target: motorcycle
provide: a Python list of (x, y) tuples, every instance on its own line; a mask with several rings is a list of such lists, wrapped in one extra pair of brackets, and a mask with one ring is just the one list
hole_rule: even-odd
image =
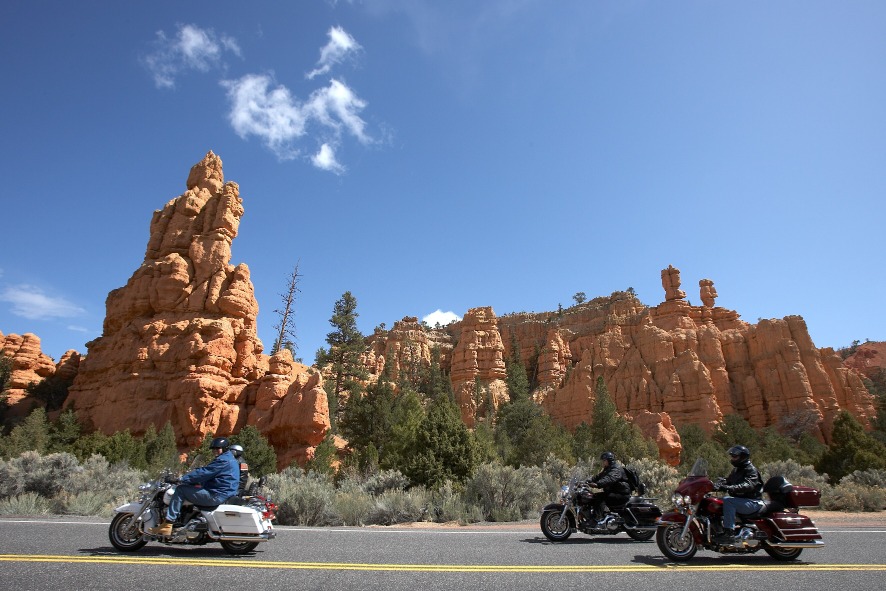
[(800, 507), (820, 505), (820, 490), (809, 487), (791, 485), (783, 476), (771, 477), (763, 486), (770, 499), (759, 512), (748, 515), (736, 515), (736, 525), (741, 528), (732, 543), (718, 543), (715, 538), (722, 533), (723, 498), (714, 494), (714, 484), (707, 475), (707, 465), (703, 459), (698, 459), (687, 477), (680, 482), (672, 498), (674, 510), (665, 514), (661, 519), (656, 536), (657, 543), (663, 554), (672, 560), (681, 562), (690, 560), (700, 547), (724, 554), (733, 553), (750, 554), (762, 550), (778, 561), (795, 561), (804, 549), (820, 548), (825, 545), (820, 534), (812, 519), (799, 513)]
[(272, 522), (276, 517), (275, 513), (277, 506), (268, 498), (259, 493), (265, 479), (254, 482), (244, 497), (231, 497), (223, 504), (216, 506), (196, 506), (188, 502), (184, 503), (179, 521), (174, 524), (171, 536), (155, 535), (149, 530), (160, 522), (174, 493), (177, 481), (167, 470), (157, 480), (143, 484), (139, 487), (140, 495), (138, 500), (119, 506), (109, 528), (109, 540), (116, 549), (126, 552), (137, 551), (151, 541), (172, 545), (177, 544), (201, 545), (211, 542), (219, 542), (224, 550), (230, 554), (238, 555), (250, 552), (262, 542), (275, 538)]
[(639, 541), (648, 541), (655, 536), (658, 520), (662, 514), (661, 510), (653, 503), (653, 499), (642, 496), (631, 496), (625, 505), (609, 507), (609, 512), (600, 520), (595, 519), (591, 502), (593, 494), (586, 483), (573, 477), (568, 484), (562, 487), (559, 496), (559, 501), (547, 505), (541, 510), (540, 526), (545, 537), (554, 542), (566, 541), (576, 530), (591, 535), (613, 535), (624, 532), (633, 539)]

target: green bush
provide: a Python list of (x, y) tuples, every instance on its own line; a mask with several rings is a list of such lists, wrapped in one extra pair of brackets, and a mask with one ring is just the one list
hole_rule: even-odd
[(39, 515), (46, 515), (51, 513), (51, 503), (46, 499), (35, 492), (27, 492), (0, 500), (0, 515), (28, 516)]
[(467, 483), (465, 493), (466, 502), (479, 508), (486, 521), (510, 521), (519, 520), (530, 515), (536, 515), (539, 509), (549, 498), (541, 468), (535, 466), (515, 468), (497, 463), (488, 463), (480, 466), (473, 477)]
[(368, 524), (388, 525), (426, 520), (427, 514), (428, 499), (425, 489), (421, 487), (416, 487), (408, 491), (398, 490), (387, 491), (373, 498), (373, 505), (367, 518)]
[(785, 460), (766, 463), (758, 466), (765, 482), (768, 478), (776, 476), (783, 476), (792, 484), (802, 486), (809, 486), (824, 491), (829, 488), (828, 479), (828, 474), (819, 474), (812, 465), (801, 465), (797, 462), (793, 460)]
[(51, 498), (62, 490), (68, 478), (80, 468), (78, 461), (73, 455), (66, 453), (50, 454), (46, 456), (42, 456), (35, 451), (26, 451), (16, 458), (0, 463), (0, 498), (16, 496), (25, 493), (32, 492), (46, 498)]
[(53, 512), (57, 514), (63, 514), (89, 516), (100, 516), (109, 517), (113, 514), (113, 510), (115, 503), (109, 502), (108, 495), (99, 492), (89, 491), (85, 491), (76, 494), (70, 495), (55, 499), (53, 506)]
[(479, 507), (467, 503), (464, 497), (464, 491), (451, 482), (447, 481), (436, 489), (430, 492), (429, 496), (428, 515), (434, 521), (440, 523), (457, 522), (463, 525), (470, 523), (475, 523), (483, 520), (483, 516)]
[(886, 489), (886, 470), (878, 469), (871, 469), (873, 470), (856, 471), (844, 477), (839, 484), (846, 484), (851, 483), (871, 487), (878, 487)]
[(349, 526), (362, 526), (367, 524), (368, 517), (374, 505), (372, 497), (367, 493), (359, 488), (355, 487), (349, 490), (347, 489), (338, 491), (333, 500), (333, 511), (342, 525)]
[(278, 474), (267, 475), (266, 487), (271, 493), (271, 497), (278, 506), (277, 521), (282, 525), (322, 526), (335, 524), (339, 521), (334, 512), (335, 488), (329, 476), (315, 472), (304, 473), (301, 469), (291, 467)]
[(867, 486), (853, 482), (842, 482), (838, 485), (829, 489), (828, 494), (823, 494), (821, 507), (826, 510), (855, 512), (859, 511), (870, 512), (886, 509), (886, 491), (879, 487)]
[(648, 458), (643, 458), (628, 461), (627, 464), (635, 468), (646, 487), (645, 496), (658, 499), (660, 507), (664, 508), (668, 506), (673, 493), (681, 479), (677, 469), (660, 460)]

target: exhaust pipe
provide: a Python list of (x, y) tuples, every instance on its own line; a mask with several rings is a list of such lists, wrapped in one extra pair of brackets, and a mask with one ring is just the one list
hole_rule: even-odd
[(821, 548), (825, 546), (824, 542), (820, 541), (800, 542), (782, 542), (766, 541), (771, 546), (779, 548), (795, 548), (810, 549)]

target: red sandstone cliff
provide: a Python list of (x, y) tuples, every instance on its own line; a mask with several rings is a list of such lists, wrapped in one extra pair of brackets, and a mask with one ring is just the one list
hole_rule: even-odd
[(153, 215), (145, 258), (124, 287), (111, 291), (106, 302), (107, 311), (102, 336), (87, 345), (88, 349), (64, 407), (74, 409), (81, 421), (106, 433), (127, 429), (138, 436), (153, 424), (159, 429), (170, 420), (182, 449), (197, 447), (206, 433), (231, 435), (247, 424), (256, 425), (276, 449), (280, 467), (309, 458), (329, 428), (328, 411), (319, 373), (294, 362), (288, 353), (270, 359), (261, 353), (263, 346), (255, 331), (258, 308), (247, 265), (230, 266), (231, 246), (244, 211), (237, 183), (224, 182), (221, 159), (211, 152), (189, 172), (186, 191)]
[(26, 389), (31, 384), (36, 384), (49, 377), (56, 376), (66, 381), (70, 381), (78, 371), (80, 356), (76, 351), (70, 350), (65, 353), (56, 365), (51, 358), (42, 352), (40, 338), (30, 332), (23, 335), (11, 334), (4, 336), (0, 331), (0, 353), (12, 360), (12, 370), (7, 386), (6, 392), (9, 418), (15, 419), (24, 417), (42, 403), (29, 395)]

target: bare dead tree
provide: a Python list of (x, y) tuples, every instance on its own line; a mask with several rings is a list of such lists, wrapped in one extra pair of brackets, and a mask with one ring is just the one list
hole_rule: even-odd
[(296, 294), (300, 292), (298, 285), (302, 276), (299, 272), (300, 259), (295, 265), (287, 280), (287, 287), (285, 293), (279, 294), (283, 304), (282, 308), (274, 310), (279, 319), (273, 328), (278, 332), (271, 351), (272, 356), (285, 347), (291, 349), (294, 358), (297, 347), (297, 340), (294, 320), (295, 312), (294, 306)]

